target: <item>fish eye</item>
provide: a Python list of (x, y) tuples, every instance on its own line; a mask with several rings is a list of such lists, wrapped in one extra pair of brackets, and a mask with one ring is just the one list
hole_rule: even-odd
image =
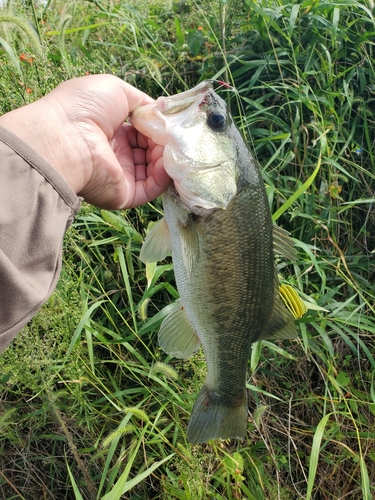
[(227, 122), (225, 114), (215, 111), (208, 115), (207, 120), (207, 122), (210, 128), (215, 131), (224, 131), (226, 128)]

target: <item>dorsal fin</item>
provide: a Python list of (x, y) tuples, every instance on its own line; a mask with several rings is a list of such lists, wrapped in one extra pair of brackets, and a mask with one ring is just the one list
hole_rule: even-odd
[(273, 235), (274, 251), (275, 253), (293, 261), (295, 260), (295, 256), (296, 252), (294, 246), (293, 240), (290, 237), (290, 233), (277, 225), (273, 225)]

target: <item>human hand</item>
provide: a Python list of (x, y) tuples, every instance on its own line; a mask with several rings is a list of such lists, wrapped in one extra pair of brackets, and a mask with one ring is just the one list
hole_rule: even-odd
[(77, 194), (81, 196), (88, 202), (101, 208), (114, 209), (129, 208), (146, 203), (154, 199), (164, 191), (170, 183), (170, 179), (164, 170), (162, 158), (163, 148), (156, 145), (142, 134), (136, 131), (132, 125), (124, 123), (130, 112), (138, 106), (152, 102), (152, 98), (113, 75), (93, 75), (66, 81), (44, 97), (33, 103), (15, 110), (0, 117), (0, 124), (14, 133), (31, 146), (61, 174)]

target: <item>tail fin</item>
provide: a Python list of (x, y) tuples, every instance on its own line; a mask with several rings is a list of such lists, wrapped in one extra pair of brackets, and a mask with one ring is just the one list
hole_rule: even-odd
[(216, 393), (207, 390), (207, 388), (204, 384), (193, 407), (191, 418), (188, 426), (187, 435), (188, 441), (193, 444), (201, 443), (218, 438), (225, 439), (243, 437), (246, 435), (247, 421), (247, 396), (245, 387), (243, 398), (239, 401), (238, 399), (231, 404), (230, 401), (226, 401)]

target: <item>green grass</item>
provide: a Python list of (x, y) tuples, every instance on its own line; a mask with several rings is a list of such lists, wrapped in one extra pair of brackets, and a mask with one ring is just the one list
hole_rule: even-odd
[(0, 499), (21, 498), (242, 499), (373, 499), (375, 480), (375, 365), (374, 264), (375, 232), (374, 100), (375, 76), (373, 61), (374, 21), (371, 2), (340, 1), (332, 4), (319, 0), (300, 4), (274, 0), (215, 2), (199, 1), (117, 3), (113, 2), (50, 2), (43, 6), (32, 0), (22, 3), (10, 2), (8, 10), (0, 11), (0, 113), (35, 100), (67, 78), (98, 72), (112, 72), (156, 97), (191, 87), (202, 78), (225, 78), (238, 92), (222, 91), (262, 166), (272, 212), (280, 225), (292, 232), (298, 252), (295, 264), (277, 263), (281, 280), (294, 286), (313, 307), (299, 320), (300, 338), (280, 343), (265, 342), (255, 345), (249, 365), (250, 422), (246, 440), (193, 446), (186, 442), (186, 428), (192, 405), (206, 373), (202, 352), (189, 361), (175, 362), (157, 347), (156, 333), (168, 305), (178, 296), (170, 260), (145, 269), (138, 256), (148, 225), (162, 217), (160, 201), (129, 211), (107, 212), (84, 206), (65, 238), (64, 268), (57, 290), (48, 303), (0, 357)]

